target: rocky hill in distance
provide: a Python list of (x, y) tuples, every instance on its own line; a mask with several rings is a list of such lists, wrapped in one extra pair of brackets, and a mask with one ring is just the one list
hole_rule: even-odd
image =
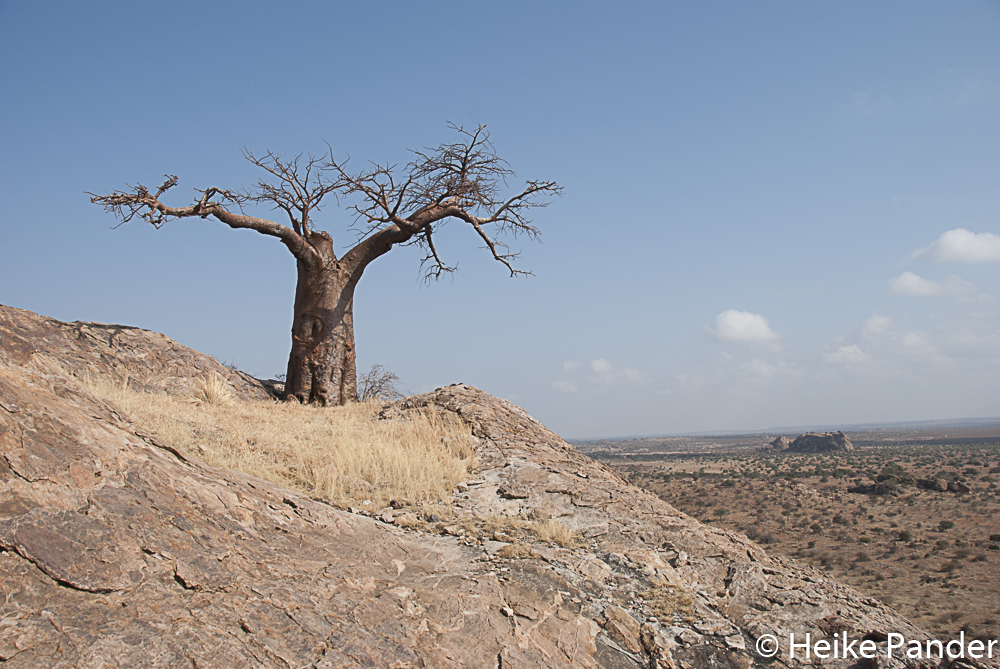
[[(430, 411), (460, 417), (476, 440), (476, 469), (452, 492), (449, 521), (405, 526), (391, 513), (352, 514), (254, 477), (214, 467), (146, 432), (114, 405), (93, 395), (73, 374), (127, 375), (153, 392), (184, 394), (205, 369), (224, 375), (245, 401), (269, 402), (266, 387), (156, 333), (115, 326), (54, 321), (26, 311), (0, 306), (0, 623), (0, 661), (11, 667), (490, 667), (637, 667), (753, 667), (774, 663), (754, 650), (759, 639), (772, 633), (783, 643), (778, 665), (800, 664), (786, 659), (788, 634), (883, 639), (892, 631), (916, 640), (927, 635), (884, 604), (793, 560), (769, 555), (745, 536), (700, 523), (583, 455), (516, 406), (462, 383), (401, 401), (383, 411), (384, 420), (405, 420), (411, 411)], [(556, 522), (573, 535), (571, 542), (513, 541), (486, 528), (492, 517)], [(838, 659), (823, 666), (851, 666), (855, 662)]]
[(853, 451), (855, 447), (848, 437), (841, 431), (834, 432), (811, 432), (799, 435), (793, 441), (784, 436), (777, 437), (769, 443), (772, 449), (779, 451), (786, 451), (792, 453), (814, 453), (840, 451)]

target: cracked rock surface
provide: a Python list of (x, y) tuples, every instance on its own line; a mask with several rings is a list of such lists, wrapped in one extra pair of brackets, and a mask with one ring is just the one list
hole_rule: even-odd
[(926, 636), (889, 608), (800, 564), (770, 556), (744, 537), (703, 525), (626, 482), (606, 467), (582, 455), (513, 404), (461, 383), (400, 401), (383, 412), (386, 419), (405, 419), (407, 411), (426, 408), (459, 414), (477, 438), (478, 467), (452, 500), (459, 519), (492, 516), (557, 520), (573, 530), (581, 543), (565, 547), (537, 542), (521, 557), (504, 557), (503, 543), (412, 530), (342, 511), (253, 477), (209, 466), (134, 428), (116, 407), (91, 395), (63, 370), (86, 364), (103, 374), (130, 374), (151, 388), (179, 388), (207, 364), (195, 353), (151, 332), (129, 331), (127, 353), (106, 336), (117, 327), (62, 323), (17, 310), (0, 307), (0, 662), (11, 667), (602, 667), (746, 667), (789, 664), (784, 648), (776, 661), (759, 657), (753, 648), (760, 635), (775, 634), (786, 645), (789, 632), (829, 637), (845, 630), (851, 638), (894, 631), (915, 639)]

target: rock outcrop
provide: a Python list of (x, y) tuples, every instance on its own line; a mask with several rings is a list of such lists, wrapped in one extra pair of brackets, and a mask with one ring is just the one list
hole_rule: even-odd
[[(770, 556), (746, 537), (700, 524), (580, 453), (517, 407), (470, 386), (454, 385), (401, 401), (384, 412), (385, 419), (404, 419), (409, 410), (451, 411), (467, 423), (477, 439), (478, 468), (452, 499), (456, 514), (472, 522), (491, 515), (558, 520), (578, 534), (580, 545), (563, 547), (539, 542), (520, 550), (452, 528), (443, 533), (422, 532), (347, 513), (252, 477), (210, 466), (137, 429), (116, 407), (95, 397), (62, 370), (78, 364), (59, 352), (141, 379), (151, 388), (180, 387), (189, 373), (156, 334), (131, 331), (129, 342), (159, 341), (156, 354), (133, 344), (127, 355), (115, 349), (116, 332), (107, 359), (73, 345), (73, 327), (37, 317), (6, 309), (0, 335), (0, 553), (0, 661), (11, 667), (503, 667), (644, 667), (748, 667), (773, 663), (755, 651), (757, 640), (772, 633), (781, 641), (778, 665), (797, 665), (786, 658), (789, 632), (827, 638), (845, 631), (851, 639), (894, 632), (916, 639), (926, 635), (886, 606), (793, 561)], [(113, 333), (114, 327), (85, 325), (81, 329)], [(823, 666), (845, 667), (855, 663), (838, 659)]]
[(801, 435), (791, 442), (787, 450), (791, 452), (802, 453), (812, 453), (836, 451), (852, 451), (856, 449), (847, 436), (841, 431), (836, 432), (806, 433)]
[(778, 436), (768, 443), (770, 450), (783, 451), (788, 450), (791, 442), (787, 436)]
[(195, 392), (198, 380), (217, 373), (227, 381), (235, 397), (246, 400), (267, 399), (271, 396), (262, 382), (242, 372), (222, 366), (213, 358), (177, 343), (164, 335), (135, 327), (86, 322), (66, 323), (28, 311), (0, 305), (0, 365), (11, 365), (25, 360), (32, 370), (47, 372), (65, 372), (78, 376), (89, 374), (128, 383), (137, 390), (189, 396)]

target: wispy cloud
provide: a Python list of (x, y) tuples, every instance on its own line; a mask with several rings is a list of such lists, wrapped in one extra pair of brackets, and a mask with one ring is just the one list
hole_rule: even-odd
[(587, 365), (591, 374), (582, 377), (578, 372), (586, 366), (581, 363), (573, 360), (565, 361), (562, 365), (564, 372), (573, 375), (573, 381), (563, 379), (550, 382), (551, 387), (561, 392), (568, 393), (591, 390), (602, 387), (618, 385), (634, 385), (646, 383), (651, 380), (636, 369), (628, 367), (617, 367), (605, 358), (598, 358), (593, 360)]
[(894, 100), (890, 97), (873, 95), (866, 92), (858, 92), (853, 94), (852, 104), (855, 109), (866, 115), (876, 115), (892, 109), (895, 105)]
[(970, 293), (975, 289), (974, 285), (957, 276), (950, 276), (942, 283), (937, 282), (923, 278), (913, 272), (907, 271), (898, 276), (890, 279), (888, 283), (890, 292), (897, 295), (924, 297), (933, 297), (961, 295)]
[(561, 392), (566, 393), (575, 393), (578, 389), (576, 385), (571, 382), (566, 381), (562, 380), (559, 380), (551, 382), (551, 386), (555, 389)]
[(613, 367), (609, 361), (603, 358), (593, 360), (590, 364), (591, 369), (596, 373), (603, 374), (611, 373), (613, 371)]
[(749, 312), (730, 309), (719, 314), (716, 318), (716, 327), (707, 330), (720, 341), (747, 342), (769, 342), (778, 339), (778, 334), (771, 329), (766, 318), (761, 315)]
[(888, 332), (892, 324), (892, 320), (885, 316), (877, 314), (873, 314), (865, 323), (862, 329), (862, 334), (866, 336), (877, 336), (882, 335)]
[(937, 263), (949, 262), (970, 263), (976, 263), (1000, 261), (1000, 235), (988, 232), (976, 233), (963, 228), (959, 228), (943, 233), (940, 238), (927, 247), (916, 251), (910, 256), (914, 258), (925, 258)]
[(648, 379), (640, 372), (636, 369), (628, 367), (617, 367), (613, 365), (606, 359), (602, 358), (591, 361), (590, 366), (592, 370), (597, 375), (590, 380), (603, 385), (632, 384), (645, 383)]
[(824, 362), (831, 364), (858, 364), (870, 361), (872, 357), (863, 351), (857, 344), (841, 346), (835, 351), (827, 353), (823, 356)]
[(770, 377), (775, 375), (778, 370), (774, 365), (771, 365), (756, 358), (740, 365), (740, 369), (751, 376), (758, 377)]

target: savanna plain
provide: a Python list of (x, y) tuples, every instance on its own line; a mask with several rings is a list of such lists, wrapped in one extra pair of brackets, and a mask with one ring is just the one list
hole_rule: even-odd
[[(1000, 637), (1000, 426), (935, 430), (874, 430), (847, 434), (857, 450), (807, 453), (767, 450), (767, 439), (760, 435), (736, 437), (685, 437), (578, 443), (577, 448), (617, 469), (626, 478), (701, 521), (745, 534), (772, 552), (804, 562), (887, 604), (940, 639), (966, 637), (996, 639)], [(959, 492), (922, 489), (915, 482), (933, 478)]]

